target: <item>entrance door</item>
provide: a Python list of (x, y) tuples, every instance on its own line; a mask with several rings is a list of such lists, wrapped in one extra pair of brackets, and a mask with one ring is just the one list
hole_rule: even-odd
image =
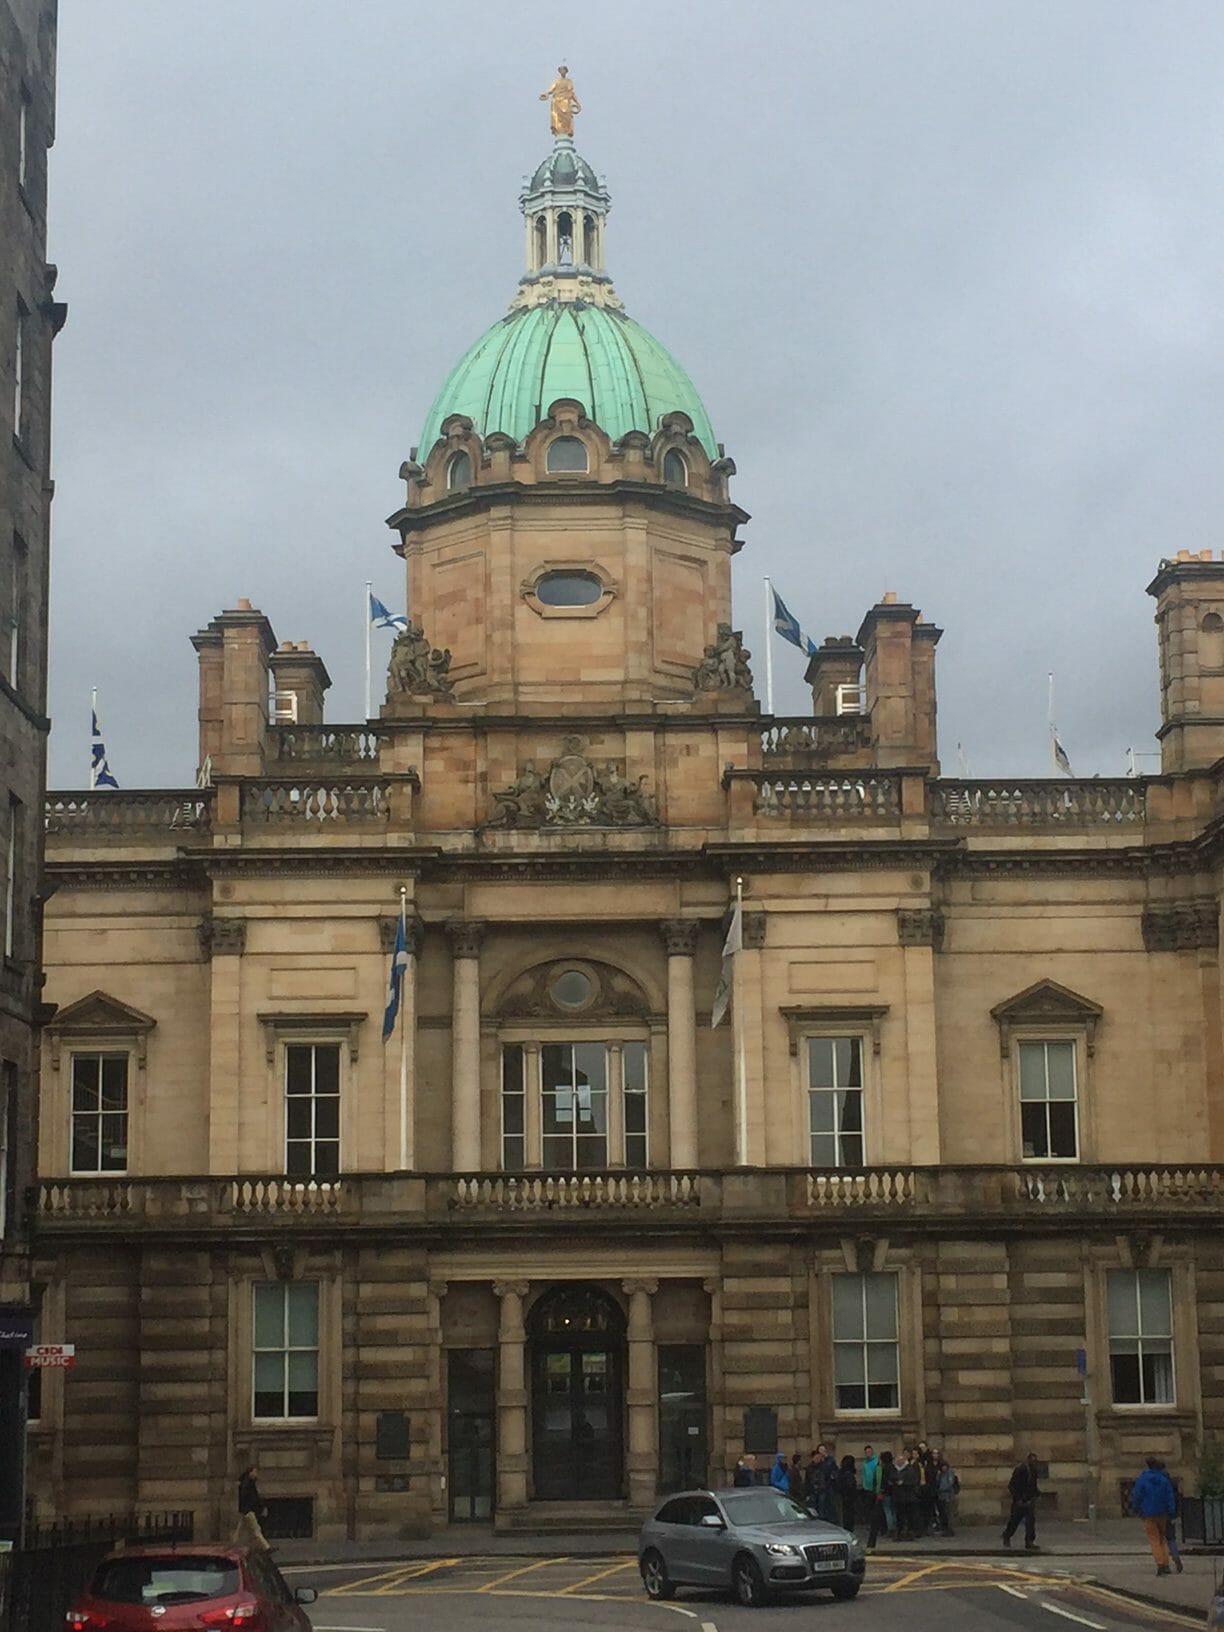
[(537, 1500), (615, 1500), (623, 1496), (624, 1472), (623, 1440), (625, 1343), (623, 1313), (611, 1298), (594, 1288), (562, 1288), (540, 1300), (531, 1316), (533, 1485)]
[(708, 1477), (708, 1451), (705, 1347), (700, 1345), (663, 1345), (658, 1350), (659, 1407), (659, 1490), (663, 1492), (698, 1488), (706, 1484)]
[(491, 1349), (448, 1350), (448, 1472), (449, 1516), (453, 1522), (489, 1520), (494, 1511), (495, 1448), (495, 1351)]

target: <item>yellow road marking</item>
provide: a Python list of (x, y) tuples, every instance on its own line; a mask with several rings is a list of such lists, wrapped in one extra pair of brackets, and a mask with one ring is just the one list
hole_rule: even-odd
[(535, 1570), (569, 1562), (568, 1554), (555, 1558), (538, 1560), (532, 1563), (514, 1570), (475, 1589), (479, 1593), (487, 1593), (502, 1587), (507, 1583)]
[(580, 1589), (592, 1585), (596, 1582), (617, 1573), (636, 1568), (636, 1560), (622, 1560), (611, 1566), (559, 1590), (558, 1595), (570, 1595), (575, 1593)]
[(939, 1563), (933, 1563), (907, 1573), (885, 1586), (882, 1590), (886, 1592), (892, 1592), (904, 1589), (910, 1584), (922, 1578), (946, 1569), (946, 1566)]
[(325, 1590), (323, 1596), (358, 1594), (363, 1595), (395, 1594), (406, 1585), (444, 1568), (452, 1567), (462, 1561), (457, 1558), (420, 1561), (337, 1587)]
[(1114, 1611), (1125, 1608), (1133, 1612), (1140, 1610), (1149, 1617), (1161, 1618), (1170, 1624), (1178, 1627), (1191, 1626), (1199, 1627), (1203, 1624), (1200, 1617), (1172, 1607), (1159, 1607), (1147, 1600), (1140, 1601), (1081, 1578), (1070, 1583), (1087, 1596), (1097, 1600)]

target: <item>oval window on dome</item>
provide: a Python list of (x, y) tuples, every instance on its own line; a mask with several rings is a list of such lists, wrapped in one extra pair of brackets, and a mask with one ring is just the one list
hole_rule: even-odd
[(589, 464), (586, 446), (580, 439), (570, 436), (563, 436), (552, 440), (547, 451), (547, 472), (552, 473), (563, 473), (588, 472)]
[(670, 449), (665, 455), (663, 466), (664, 481), (670, 485), (686, 487), (688, 483), (688, 467), (683, 455), (674, 449)]
[(595, 574), (579, 570), (545, 572), (535, 585), (535, 594), (540, 603), (550, 606), (567, 607), (592, 605), (604, 595), (604, 586)]
[(447, 467), (447, 489), (452, 491), (469, 487), (472, 481), (472, 467), (470, 455), (461, 449), (452, 456)]

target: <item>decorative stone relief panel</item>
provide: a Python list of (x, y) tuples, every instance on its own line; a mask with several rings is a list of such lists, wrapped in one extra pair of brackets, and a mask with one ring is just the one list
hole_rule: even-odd
[(496, 828), (520, 828), (606, 826), (621, 827), (658, 825), (658, 817), (653, 798), (644, 788), (644, 775), (631, 784), (623, 778), (614, 760), (598, 765), (584, 753), (580, 736), (565, 737), (562, 754), (552, 760), (546, 773), (541, 774), (529, 759), (513, 784), (493, 795), (493, 813), (488, 826)]

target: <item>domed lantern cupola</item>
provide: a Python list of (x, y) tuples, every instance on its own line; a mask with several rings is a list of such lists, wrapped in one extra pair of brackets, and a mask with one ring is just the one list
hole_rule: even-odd
[(519, 199), (526, 225), (526, 271), (515, 306), (539, 304), (551, 300), (583, 301), (620, 308), (605, 267), (603, 233), (611, 199), (605, 184), (576, 149), (573, 137), (573, 116), (581, 109), (564, 65), (553, 84), (541, 97), (550, 101), (554, 148), (525, 183)]

